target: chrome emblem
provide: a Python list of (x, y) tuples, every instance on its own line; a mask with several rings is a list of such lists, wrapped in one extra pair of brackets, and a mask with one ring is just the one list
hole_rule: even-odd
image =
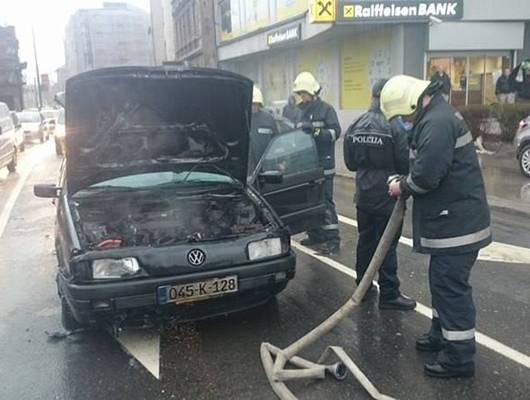
[(206, 259), (206, 255), (205, 254), (202, 250), (198, 249), (192, 249), (188, 254), (187, 258), (190, 265), (196, 267), (203, 265)]

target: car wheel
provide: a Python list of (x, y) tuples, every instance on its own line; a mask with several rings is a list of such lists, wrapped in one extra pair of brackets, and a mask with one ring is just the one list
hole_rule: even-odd
[(59, 140), (56, 139), (55, 142), (55, 147), (56, 155), (59, 156), (63, 155), (63, 151), (62, 146)]
[(82, 326), (75, 318), (70, 307), (64, 297), (61, 300), (61, 321), (63, 326), (65, 330), (69, 331), (73, 331), (82, 327)]
[(527, 145), (522, 149), (519, 160), (520, 166), (522, 172), (525, 176), (530, 178), (530, 145)]
[(16, 171), (17, 163), (17, 152), (15, 147), (13, 154), (12, 160), (11, 161), (7, 166), (8, 171), (11, 172), (11, 173)]

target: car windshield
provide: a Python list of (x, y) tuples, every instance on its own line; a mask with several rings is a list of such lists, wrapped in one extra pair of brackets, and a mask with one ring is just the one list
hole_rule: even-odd
[(89, 186), (89, 189), (106, 188), (117, 188), (138, 189), (178, 185), (179, 184), (188, 183), (211, 184), (229, 184), (234, 182), (234, 179), (229, 176), (218, 173), (191, 171), (183, 171), (179, 172), (169, 171), (146, 173), (131, 175), (115, 178), (97, 183)]
[(17, 114), (21, 123), (37, 123), (41, 122), (41, 118), (39, 113), (37, 112), (22, 112)]
[(44, 118), (48, 119), (52, 118), (56, 118), (57, 114), (57, 112), (53, 110), (43, 110), (45, 111), (41, 111), (41, 115), (42, 114)]

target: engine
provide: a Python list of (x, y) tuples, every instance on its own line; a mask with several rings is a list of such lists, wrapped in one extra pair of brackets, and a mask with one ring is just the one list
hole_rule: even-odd
[(105, 197), (77, 199), (74, 205), (74, 216), (85, 244), (90, 249), (101, 249), (132, 246), (167, 246), (186, 241), (190, 242), (220, 239), (237, 235), (252, 233), (262, 230), (267, 223), (266, 218), (245, 193), (216, 194), (188, 196), (160, 196), (133, 194), (126, 196), (120, 195), (111, 199)]

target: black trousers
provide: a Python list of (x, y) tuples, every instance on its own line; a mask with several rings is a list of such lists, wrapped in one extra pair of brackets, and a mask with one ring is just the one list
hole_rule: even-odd
[(472, 289), (469, 283), (470, 272), (478, 256), (478, 251), (469, 253), (449, 255), (431, 255), (429, 270), (429, 280), (432, 299), (433, 313), (433, 318), (430, 335), (436, 338), (443, 338), (444, 348), (438, 355), (438, 362), (447, 368), (467, 370), (474, 368), (473, 357), (476, 351), (475, 336), (475, 325), (476, 313), (472, 295)]
[(309, 237), (314, 239), (320, 242), (324, 242), (332, 246), (339, 246), (340, 244), (339, 228), (338, 223), (338, 218), (333, 197), (334, 183), (334, 175), (326, 175), (324, 185), (324, 202), (326, 207), (323, 225), (317, 228), (309, 230), (307, 233)]
[[(381, 215), (365, 211), (357, 208), (358, 237), (357, 248), (357, 257), (355, 266), (357, 274), (357, 282), (359, 284), (367, 269), (378, 244), (390, 219), (390, 215)], [(401, 235), (401, 228), (393, 242), (379, 271), (379, 275), (378, 282), (380, 286), (380, 301), (395, 300), (400, 294), (399, 289), (400, 283), (397, 274), (397, 269), (398, 265), (396, 249)]]

